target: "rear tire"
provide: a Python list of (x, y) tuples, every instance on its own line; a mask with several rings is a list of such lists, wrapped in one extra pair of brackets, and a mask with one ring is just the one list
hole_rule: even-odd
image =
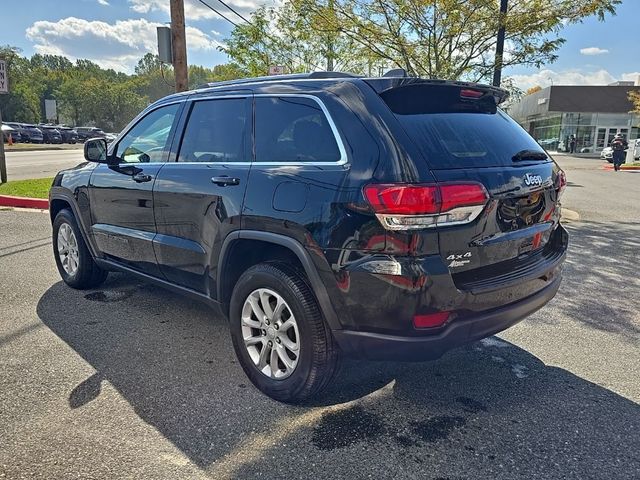
[(98, 267), (88, 249), (73, 213), (67, 209), (63, 209), (56, 216), (53, 223), (53, 251), (57, 267), (61, 277), (66, 284), (75, 289), (87, 289), (96, 287), (103, 283), (107, 277), (108, 272)]
[[(289, 403), (298, 403), (318, 394), (329, 384), (338, 367), (338, 348), (329, 329), (325, 323), (312, 290), (299, 272), (287, 264), (274, 262), (255, 265), (242, 274), (233, 291), (230, 307), (230, 330), (235, 351), (242, 368), (253, 384), (265, 394), (278, 401)], [(259, 368), (264, 348), (269, 365)], [(256, 315), (255, 303), (264, 315)], [(270, 367), (275, 358), (276, 367)], [(275, 325), (283, 326), (280, 331)], [(245, 342), (249, 338), (249, 347)]]

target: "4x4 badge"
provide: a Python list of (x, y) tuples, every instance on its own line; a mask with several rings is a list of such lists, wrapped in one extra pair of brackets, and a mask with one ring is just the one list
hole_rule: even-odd
[(447, 260), (452, 260), (447, 267), (452, 268), (463, 266), (471, 262), (472, 261), (468, 259), (472, 257), (472, 252), (467, 252), (463, 254), (452, 254), (447, 257)]

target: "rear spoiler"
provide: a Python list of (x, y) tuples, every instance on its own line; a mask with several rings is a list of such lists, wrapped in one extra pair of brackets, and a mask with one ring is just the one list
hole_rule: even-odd
[(483, 84), (468, 82), (446, 80), (428, 79), (402, 76), (400, 77), (385, 77), (367, 78), (363, 80), (372, 87), (378, 94), (382, 94), (391, 90), (402, 87), (422, 85), (426, 86), (430, 85), (444, 87), (448, 86), (477, 91), (494, 97), (496, 106), (506, 100), (509, 96), (509, 92), (504, 89)]

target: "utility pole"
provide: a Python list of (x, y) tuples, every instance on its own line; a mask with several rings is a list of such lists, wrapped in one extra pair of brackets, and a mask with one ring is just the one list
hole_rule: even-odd
[[(0, 184), (6, 183), (7, 179), (6, 160), (4, 148), (4, 135), (0, 127)], [(9, 90), (8, 86), (9, 82), (6, 66), (6, 61), (2, 58), (0, 58), (0, 94), (8, 94)], [(0, 109), (0, 126), (2, 125), (2, 121), (1, 108)]]
[[(0, 128), (0, 184), (7, 183), (7, 177), (6, 162), (4, 146), (4, 134)], [(0, 125), (2, 125), (2, 121), (1, 110), (0, 113)]]
[(506, 18), (508, 7), (508, 0), (500, 0), (499, 31), (498, 29), (497, 39), (495, 59), (495, 63), (493, 81), (493, 86), (500, 87), (501, 82), (505, 36), (506, 26)]
[(170, 0), (171, 29), (173, 58), (173, 63), (175, 78), (175, 88), (176, 92), (186, 91), (188, 87), (187, 53), (186, 52), (185, 26), (184, 5), (184, 0)]
[[(327, 60), (327, 71), (334, 71), (334, 65), (335, 45), (334, 47), (335, 36), (333, 32), (330, 32), (328, 37)], [(328, 0), (328, 6), (330, 17), (333, 21), (335, 18), (335, 9), (334, 0)]]

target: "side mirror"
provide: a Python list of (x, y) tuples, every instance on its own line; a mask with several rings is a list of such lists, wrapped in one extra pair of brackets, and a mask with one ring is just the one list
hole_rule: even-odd
[(86, 141), (84, 145), (84, 156), (86, 160), (90, 162), (105, 163), (107, 162), (107, 144), (105, 138), (94, 138)]

